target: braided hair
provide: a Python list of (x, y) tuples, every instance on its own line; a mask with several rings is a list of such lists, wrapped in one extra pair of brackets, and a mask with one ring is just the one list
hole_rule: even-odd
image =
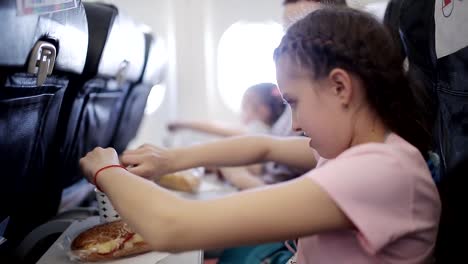
[(391, 36), (384, 26), (377, 21), (370, 15), (353, 9), (342, 7), (326, 7), (313, 12), (290, 27), (274, 54), (275, 61), (286, 53), (299, 66), (310, 71), (312, 78), (317, 79), (325, 78), (334, 68), (341, 68), (361, 79), (364, 86), (366, 98), (370, 106), (377, 113), (388, 128), (402, 137), (416, 147), (426, 158), (431, 146), (431, 135), (432, 119), (427, 108), (427, 95), (421, 87), (413, 85), (404, 73), (401, 56)]

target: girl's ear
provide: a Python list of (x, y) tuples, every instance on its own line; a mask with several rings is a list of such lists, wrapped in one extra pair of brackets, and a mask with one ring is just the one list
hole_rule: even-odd
[(331, 84), (332, 89), (333, 93), (337, 96), (340, 102), (343, 106), (347, 108), (350, 104), (353, 93), (352, 79), (350, 75), (347, 71), (337, 68), (332, 70), (329, 74), (328, 78)]

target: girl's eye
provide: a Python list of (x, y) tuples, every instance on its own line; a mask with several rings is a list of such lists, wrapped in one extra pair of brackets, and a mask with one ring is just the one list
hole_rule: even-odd
[(292, 107), (296, 105), (297, 103), (297, 101), (293, 100), (283, 100), (283, 103), (286, 105), (288, 105)]

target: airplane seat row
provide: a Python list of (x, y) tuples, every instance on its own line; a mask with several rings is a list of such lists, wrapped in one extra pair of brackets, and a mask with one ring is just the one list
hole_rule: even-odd
[(124, 107), (125, 100), (130, 91), (141, 78), (145, 60), (145, 45), (144, 34), (130, 18), (118, 13), (117, 7), (99, 3), (84, 3), (89, 29), (88, 53), (82, 77), (73, 86), (65, 97), (64, 108), (59, 122), (65, 125), (60, 132), (58, 157), (59, 165), (53, 173), (61, 175), (68, 174), (63, 179), (64, 188), (70, 185), (82, 178), (77, 161), (88, 152), (97, 146), (105, 147), (110, 146)]
[(19, 242), (29, 231), (55, 214), (56, 208), (60, 202), (61, 186), (60, 180), (48, 172), (48, 166), (54, 162), (52, 145), (57, 135), (58, 121), (65, 94), (69, 89), (72, 81), (82, 74), (85, 65), (88, 41), (88, 30), (85, 13), (82, 6), (65, 12), (59, 12), (42, 16), (33, 15), (25, 16), (17, 16), (16, 1), (0, 1), (1, 30), (2, 34), (0, 54), (0, 164), (0, 215), (2, 220), (9, 217), (9, 222), (3, 236), (9, 240), (1, 246), (2, 253)]
[(8, 240), (0, 245), (0, 260), (9, 256), (30, 231), (56, 216), (63, 189), (83, 179), (79, 167), (79, 159), (95, 147), (114, 147), (121, 153), (136, 134), (143, 116), (146, 100), (151, 89), (162, 80), (166, 56), (158, 48), (160, 40), (114, 6), (100, 3), (78, 3), (78, 7), (56, 12), (39, 15), (34, 14), (22, 16), (17, 14), (17, 0), (0, 1), (1, 32), (0, 67), (0, 224), (9, 219), (5, 230), (0, 235)]
[[(125, 99), (123, 110), (111, 141), (111, 144), (119, 154), (125, 150), (131, 139), (135, 138), (137, 131), (137, 129), (142, 120), (146, 106), (147, 99), (155, 84), (163, 83), (167, 57), (164, 42), (149, 32), (145, 32), (144, 36), (145, 40), (145, 60), (143, 72), (140, 79), (137, 84), (132, 87)], [(159, 89), (157, 86), (155, 89)]]

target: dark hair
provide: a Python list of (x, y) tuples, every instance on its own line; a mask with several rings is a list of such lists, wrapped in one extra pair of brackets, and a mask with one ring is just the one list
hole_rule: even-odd
[(304, 1), (305, 2), (314, 2), (321, 3), (327, 5), (332, 5), (337, 6), (339, 5), (346, 6), (346, 0), (284, 0), (283, 3), (283, 5), (291, 4)]
[(260, 83), (250, 87), (246, 90), (245, 94), (250, 93), (256, 94), (261, 103), (268, 107), (270, 111), (270, 115), (267, 121), (269, 125), (273, 125), (279, 118), (285, 110), (285, 105), (282, 98), (279, 90), (276, 84), (270, 83)]
[(287, 54), (302, 67), (310, 70), (314, 79), (325, 78), (333, 68), (340, 68), (347, 71), (361, 79), (364, 85), (368, 102), (389, 129), (398, 134), (417, 148), (426, 158), (431, 146), (431, 137), (432, 119), (425, 100), (427, 95), (421, 87), (411, 84), (403, 69), (401, 56), (390, 34), (381, 23), (377, 21), (370, 15), (360, 11), (348, 8), (340, 7), (328, 8), (326, 7), (313, 12), (289, 28), (280, 45), (275, 51), (274, 57), (276, 61), (282, 54)]

